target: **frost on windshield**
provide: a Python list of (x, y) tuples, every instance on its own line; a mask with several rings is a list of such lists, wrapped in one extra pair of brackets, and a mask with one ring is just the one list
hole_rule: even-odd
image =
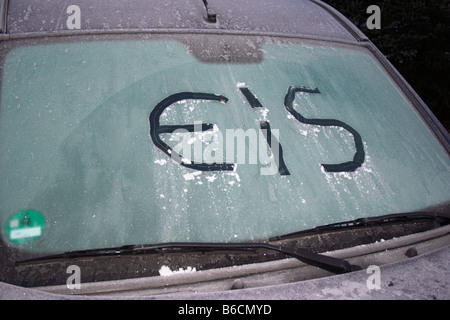
[[(367, 53), (349, 48), (298, 44), (265, 44), (261, 48), (264, 54), (259, 62), (238, 64), (203, 62), (190, 53), (182, 43), (174, 41), (148, 41), (62, 43), (12, 49), (3, 61), (0, 114), (0, 220), (5, 241), (24, 250), (55, 252), (131, 244), (185, 241), (200, 242), (222, 242), (256, 240), (335, 222), (390, 213), (417, 210), (449, 200), (450, 162), (447, 154), (382, 70)], [(12, 243), (4, 230), (11, 217), (25, 210), (35, 210), (45, 219), (45, 232), (25, 244)], [(326, 164), (341, 164), (354, 161), (350, 170), (327, 170)], [(184, 95), (161, 107), (161, 102), (180, 93), (206, 93), (212, 96)], [(320, 94), (299, 90), (289, 97), (289, 88), (317, 88)], [(214, 163), (231, 166), (226, 170), (201, 170)], [(337, 121), (326, 125), (298, 119), (332, 119)], [(158, 112), (156, 128), (152, 134), (151, 112)]]

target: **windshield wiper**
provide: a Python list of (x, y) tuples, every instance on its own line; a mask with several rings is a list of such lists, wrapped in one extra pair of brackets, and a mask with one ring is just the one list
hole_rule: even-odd
[(381, 226), (385, 224), (410, 222), (416, 220), (433, 220), (439, 225), (443, 225), (450, 224), (450, 206), (446, 204), (437, 211), (422, 211), (391, 214), (375, 217), (361, 218), (353, 220), (330, 224), (296, 232), (274, 237), (262, 242), (220, 243), (207, 243), (173, 242), (154, 244), (125, 245), (119, 247), (73, 251), (18, 261), (16, 261), (16, 265), (20, 265), (43, 262), (58, 259), (70, 259), (92, 257), (158, 253), (171, 250), (177, 252), (227, 251), (228, 250), (245, 251), (257, 249), (264, 249), (281, 253), (299, 260), (305, 263), (336, 273), (345, 273), (361, 269), (345, 260), (313, 252), (303, 248), (296, 248), (274, 244), (275, 242), (310, 234), (320, 234), (332, 231), (338, 231), (360, 227)]
[(217, 23), (216, 14), (211, 8), (207, 1), (208, 0), (203, 0), (203, 3), (205, 7), (206, 11), (206, 21), (212, 23)]
[(265, 249), (278, 252), (297, 259), (307, 264), (321, 268), (337, 274), (360, 270), (360, 267), (352, 265), (346, 260), (320, 254), (312, 252), (302, 248), (290, 248), (265, 242), (233, 243), (201, 243), (179, 242), (171, 242), (169, 243), (153, 244), (127, 245), (115, 248), (108, 248), (87, 250), (75, 251), (18, 261), (17, 260), (16, 265), (20, 265), (32, 263), (38, 263), (56, 259), (70, 259), (86, 257), (112, 256), (126, 254), (147, 254), (157, 252), (168, 249), (172, 249), (188, 251), (223, 251), (230, 250), (245, 251), (255, 249)]
[(444, 225), (450, 223), (450, 211), (448, 206), (444, 206), (441, 212), (433, 211), (420, 211), (397, 213), (373, 217), (360, 218), (353, 220), (329, 224), (313, 228), (270, 238), (269, 241), (278, 241), (296, 237), (309, 234), (318, 234), (332, 231), (336, 231), (351, 228), (362, 227), (379, 226), (384, 224), (408, 222), (416, 220), (433, 220), (437, 222), (441, 225)]

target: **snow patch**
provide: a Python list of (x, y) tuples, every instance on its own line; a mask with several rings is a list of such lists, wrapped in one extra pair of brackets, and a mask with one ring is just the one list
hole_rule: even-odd
[(156, 164), (163, 165), (164, 165), (168, 162), (164, 159), (158, 159), (160, 160), (155, 160), (154, 163)]
[(196, 176), (200, 175), (203, 172), (201, 171), (196, 171), (196, 172), (184, 174), (183, 176), (186, 181), (193, 180), (194, 180)]
[(180, 268), (177, 270), (171, 270), (170, 267), (163, 265), (159, 271), (160, 276), (170, 276), (175, 274), (188, 273), (196, 272), (196, 268), (195, 267), (193, 268), (189, 266), (186, 269)]

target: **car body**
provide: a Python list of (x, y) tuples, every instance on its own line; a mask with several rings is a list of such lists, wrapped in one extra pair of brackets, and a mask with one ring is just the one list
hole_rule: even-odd
[(1, 253), (2, 265), (0, 292), (3, 298), (94, 298), (229, 299), (421, 299), (448, 298), (450, 136), (416, 93), (367, 37), (334, 9), (317, 0), (249, 1), (166, 1), (162, 4), (145, 1), (79, 1), (70, 5), (53, 1), (2, 1), (1, 47), (0, 162)]

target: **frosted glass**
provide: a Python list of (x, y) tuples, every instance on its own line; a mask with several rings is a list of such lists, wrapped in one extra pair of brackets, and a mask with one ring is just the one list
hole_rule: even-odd
[[(221, 242), (256, 240), (350, 219), (419, 209), (450, 200), (450, 165), (449, 156), (381, 68), (366, 52), (348, 48), (299, 44), (269, 43), (262, 47), (264, 58), (260, 63), (238, 64), (205, 63), (193, 57), (179, 41), (133, 41), (68, 43), (16, 48), (8, 53), (3, 65), (0, 113), (0, 218), (3, 238), (6, 221), (15, 213), (25, 209), (35, 209), (46, 218), (46, 230), (39, 240), (19, 246), (24, 250), (40, 252), (55, 252), (143, 243), (156, 243), (172, 241)], [(150, 139), (149, 115), (155, 106), (164, 99), (179, 92), (200, 92), (226, 96), (228, 102), (188, 99), (173, 104), (160, 115), (161, 125), (212, 123), (215, 129), (200, 133), (162, 133), (161, 139), (175, 149), (183, 139), (203, 151), (208, 147), (210, 157), (226, 159), (226, 141), (218, 139), (229, 129), (259, 134), (260, 121), (268, 121), (278, 137), (290, 175), (260, 174), (268, 165), (259, 157), (255, 163), (239, 163), (234, 171), (200, 171), (182, 166), (163, 153)], [(362, 137), (365, 155), (363, 164), (353, 172), (326, 172), (321, 164), (350, 161), (355, 151), (352, 134), (342, 128), (302, 124), (285, 109), (284, 100), (290, 85), (317, 88), (321, 93), (300, 92), (295, 95), (294, 108), (306, 118), (337, 119), (353, 127)], [(248, 155), (265, 144), (258, 135), (258, 148), (251, 144), (236, 146), (234, 163), (241, 152)], [(239, 88), (246, 86), (257, 98), (263, 107), (253, 109)], [(193, 150), (188, 160), (209, 161)]]

